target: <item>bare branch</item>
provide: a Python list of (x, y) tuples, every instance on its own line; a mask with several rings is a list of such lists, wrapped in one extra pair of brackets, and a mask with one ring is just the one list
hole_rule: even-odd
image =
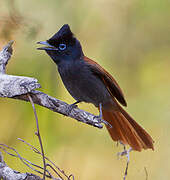
[(9, 75), (5, 74), (5, 70), (7, 63), (9, 60), (12, 54), (12, 43), (14, 42), (11, 42), (7, 45), (6, 45), (0, 53), (0, 97), (6, 97), (20, 100), (29, 101), (29, 99), (27, 95), (29, 93), (34, 103), (49, 109), (53, 111), (75, 119), (79, 121), (93, 126), (98, 128), (102, 128), (103, 126), (101, 121), (99, 117), (82, 110), (78, 108), (73, 108), (70, 112), (70, 105), (66, 103), (48, 95), (42, 92), (35, 90), (36, 89), (41, 87), (37, 80), (38, 79), (27, 77)]
[(146, 176), (146, 180), (148, 180), (148, 175), (147, 168), (145, 166), (144, 169)]
[(5, 74), (6, 66), (11, 56), (13, 51), (12, 48), (13, 41), (11, 41), (5, 46), (4, 47), (0, 53), (0, 73)]
[[(42, 169), (44, 169), (44, 168), (40, 166), (35, 164), (28, 160), (24, 158), (19, 154), (15, 148), (11, 147), (8, 147), (10, 146), (4, 144), (0, 144), (0, 149), (4, 151), (5, 153), (9, 155), (20, 159), (22, 163), (23, 163), (31, 169), (36, 172), (40, 174), (44, 174), (40, 171), (36, 169), (44, 170)], [(50, 174), (46, 176), (49, 177), (50, 179), (51, 175), (49, 172), (48, 170), (47, 173)], [(8, 149), (14, 152), (14, 153), (8, 151)], [(34, 168), (32, 166), (36, 167), (37, 169)]]
[[(66, 174), (63, 169), (62, 171), (58, 166), (57, 167), (55, 163), (51, 161), (48, 157), (45, 157), (45, 159), (55, 167), (61, 174), (69, 180), (71, 180), (71, 178), (74, 180), (74, 176), (72, 174), (68, 176), (67, 174), (66, 176)], [(36, 148), (32, 145), (20, 138), (17, 139), (29, 146), (31, 150), (32, 150), (36, 153), (42, 155), (42, 153)], [(54, 171), (62, 180), (62, 178), (59, 174), (59, 172), (58, 174), (56, 170)], [(46, 165), (51, 167), (51, 165), (48, 164)], [(53, 166), (52, 169), (54, 170)]]
[[(43, 175), (44, 173), (40, 171), (43, 170), (44, 172), (44, 167), (42, 167), (33, 163), (30, 161), (21, 156), (16, 149), (5, 144), (0, 144), (0, 149), (4, 151), (5, 153), (9, 155), (20, 159), (21, 161), (22, 162), (31, 169), (36, 172)], [(74, 180), (74, 176), (72, 174), (70, 175), (66, 175), (65, 172), (55, 165), (49, 158), (44, 156), (44, 157), (49, 163), (44, 165), (46, 166), (45, 169), (46, 173), (45, 176), (51, 179), (56, 180), (47, 169), (47, 167), (50, 167), (59, 178), (58, 179), (62, 180), (66, 179), (69, 180), (73, 179)], [(27, 142), (19, 138), (17, 139), (19, 140), (27, 145), (36, 153), (42, 156), (42, 153), (36, 148)], [(1, 162), (5, 164), (5, 161), (4, 163), (3, 158), (1, 152), (0, 153), (0, 164)], [(1, 170), (1, 166), (0, 165), (0, 170)], [(0, 172), (0, 177), (1, 175), (1, 171)], [(61, 177), (64, 176), (64, 178)], [(25, 173), (28, 174), (30, 173)], [(38, 169), (35, 169), (36, 168)]]
[(0, 162), (4, 163), (2, 162), (4, 162), (3, 157), (1, 151), (0, 154)]
[(127, 150), (125, 145), (121, 142), (119, 142), (123, 147), (124, 151), (123, 149), (123, 152), (120, 152), (116, 155), (119, 157), (125, 156), (126, 154), (127, 160), (126, 166), (125, 170), (123, 180), (127, 180), (126, 179), (128, 173), (128, 169), (130, 160), (130, 152), (134, 149), (130, 148)]
[(36, 121), (37, 132), (35, 133), (38, 137), (40, 145), (42, 157), (43, 158), (43, 162), (44, 168), (43, 167), (44, 171), (43, 176), (43, 180), (45, 180), (46, 174), (46, 165), (44, 151), (41, 137), (39, 127), (38, 118), (34, 104), (32, 99), (30, 95), (28, 93), (28, 97), (31, 103), (33, 108), (34, 114)]
[(3, 157), (0, 151), (0, 179), (9, 180), (42, 180), (39, 176), (29, 173), (21, 173), (12, 169), (9, 167), (8, 166), (3, 160)]
[[(41, 152), (37, 149), (31, 146), (34, 151), (39, 154), (43, 157), (44, 168), (31, 162), (25, 158), (21, 157), (17, 150), (4, 144), (0, 144), (0, 149), (11, 156), (19, 158), (23, 163), (33, 170), (40, 174), (43, 174), (43, 180), (45, 180), (45, 177), (48, 177), (54, 180), (57, 180), (50, 173), (46, 168), (49, 167), (57, 174), (60, 180), (63, 179), (57, 171), (59, 171), (63, 175), (69, 180), (74, 179), (74, 175), (67, 176), (64, 171), (59, 169), (55, 164), (46, 157), (45, 157), (41, 138), (39, 129), (38, 120), (34, 104), (35, 103), (51, 110), (67, 116), (69, 116), (83, 122), (94, 126), (102, 129), (101, 121), (100, 123), (99, 118), (89, 113), (76, 108), (69, 112), (71, 106), (66, 103), (49, 96), (47, 94), (34, 90), (41, 87), (37, 80), (38, 79), (28, 77), (18, 76), (9, 75), (5, 74), (6, 70), (6, 66), (12, 54), (12, 48), (13, 40), (4, 47), (0, 53), (0, 97), (6, 97), (21, 100), (27, 101), (31, 102), (33, 108), (36, 121), (37, 129), (36, 135), (38, 136), (41, 148)], [(18, 180), (27, 179), (31, 180), (42, 179), (34, 174), (24, 173), (20, 173), (13, 170), (7, 166), (3, 160), (2, 155), (0, 151), (0, 179), (13, 180), (13, 179)], [(46, 164), (45, 159), (49, 161), (53, 165)], [(43, 171), (43, 173), (40, 171), (32, 167), (33, 166)], [(8, 151), (9, 149), (16, 153), (12, 153)], [(7, 168), (7, 174), (5, 172)]]

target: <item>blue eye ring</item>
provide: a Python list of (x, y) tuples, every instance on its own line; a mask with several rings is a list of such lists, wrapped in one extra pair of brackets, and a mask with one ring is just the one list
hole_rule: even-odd
[(66, 44), (61, 43), (60, 45), (59, 43), (59, 48), (61, 51), (65, 50), (67, 46), (66, 45)]

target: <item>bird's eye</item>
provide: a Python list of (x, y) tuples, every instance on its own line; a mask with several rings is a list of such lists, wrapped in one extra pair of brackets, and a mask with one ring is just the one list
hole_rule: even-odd
[(59, 49), (62, 51), (66, 49), (66, 44), (59, 44)]

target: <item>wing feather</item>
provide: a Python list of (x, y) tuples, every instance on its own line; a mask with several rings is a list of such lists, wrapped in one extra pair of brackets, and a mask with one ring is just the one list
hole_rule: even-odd
[(91, 69), (93, 73), (99, 77), (106, 86), (108, 90), (112, 97), (117, 99), (123, 106), (127, 106), (127, 104), (124, 97), (123, 93), (121, 89), (116, 81), (107, 71), (94, 61), (85, 56), (84, 59), (87, 63)]

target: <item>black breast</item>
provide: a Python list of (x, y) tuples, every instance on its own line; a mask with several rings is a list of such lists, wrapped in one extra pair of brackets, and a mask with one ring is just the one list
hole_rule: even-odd
[(109, 93), (102, 81), (97, 77), (93, 74), (89, 67), (87, 66), (83, 60), (77, 60), (79, 61), (65, 62), (64, 62), (59, 65), (58, 66), (58, 70), (65, 86), (74, 99), (85, 102), (92, 103), (96, 106), (99, 106), (99, 103), (105, 104), (109, 102), (111, 98)]

